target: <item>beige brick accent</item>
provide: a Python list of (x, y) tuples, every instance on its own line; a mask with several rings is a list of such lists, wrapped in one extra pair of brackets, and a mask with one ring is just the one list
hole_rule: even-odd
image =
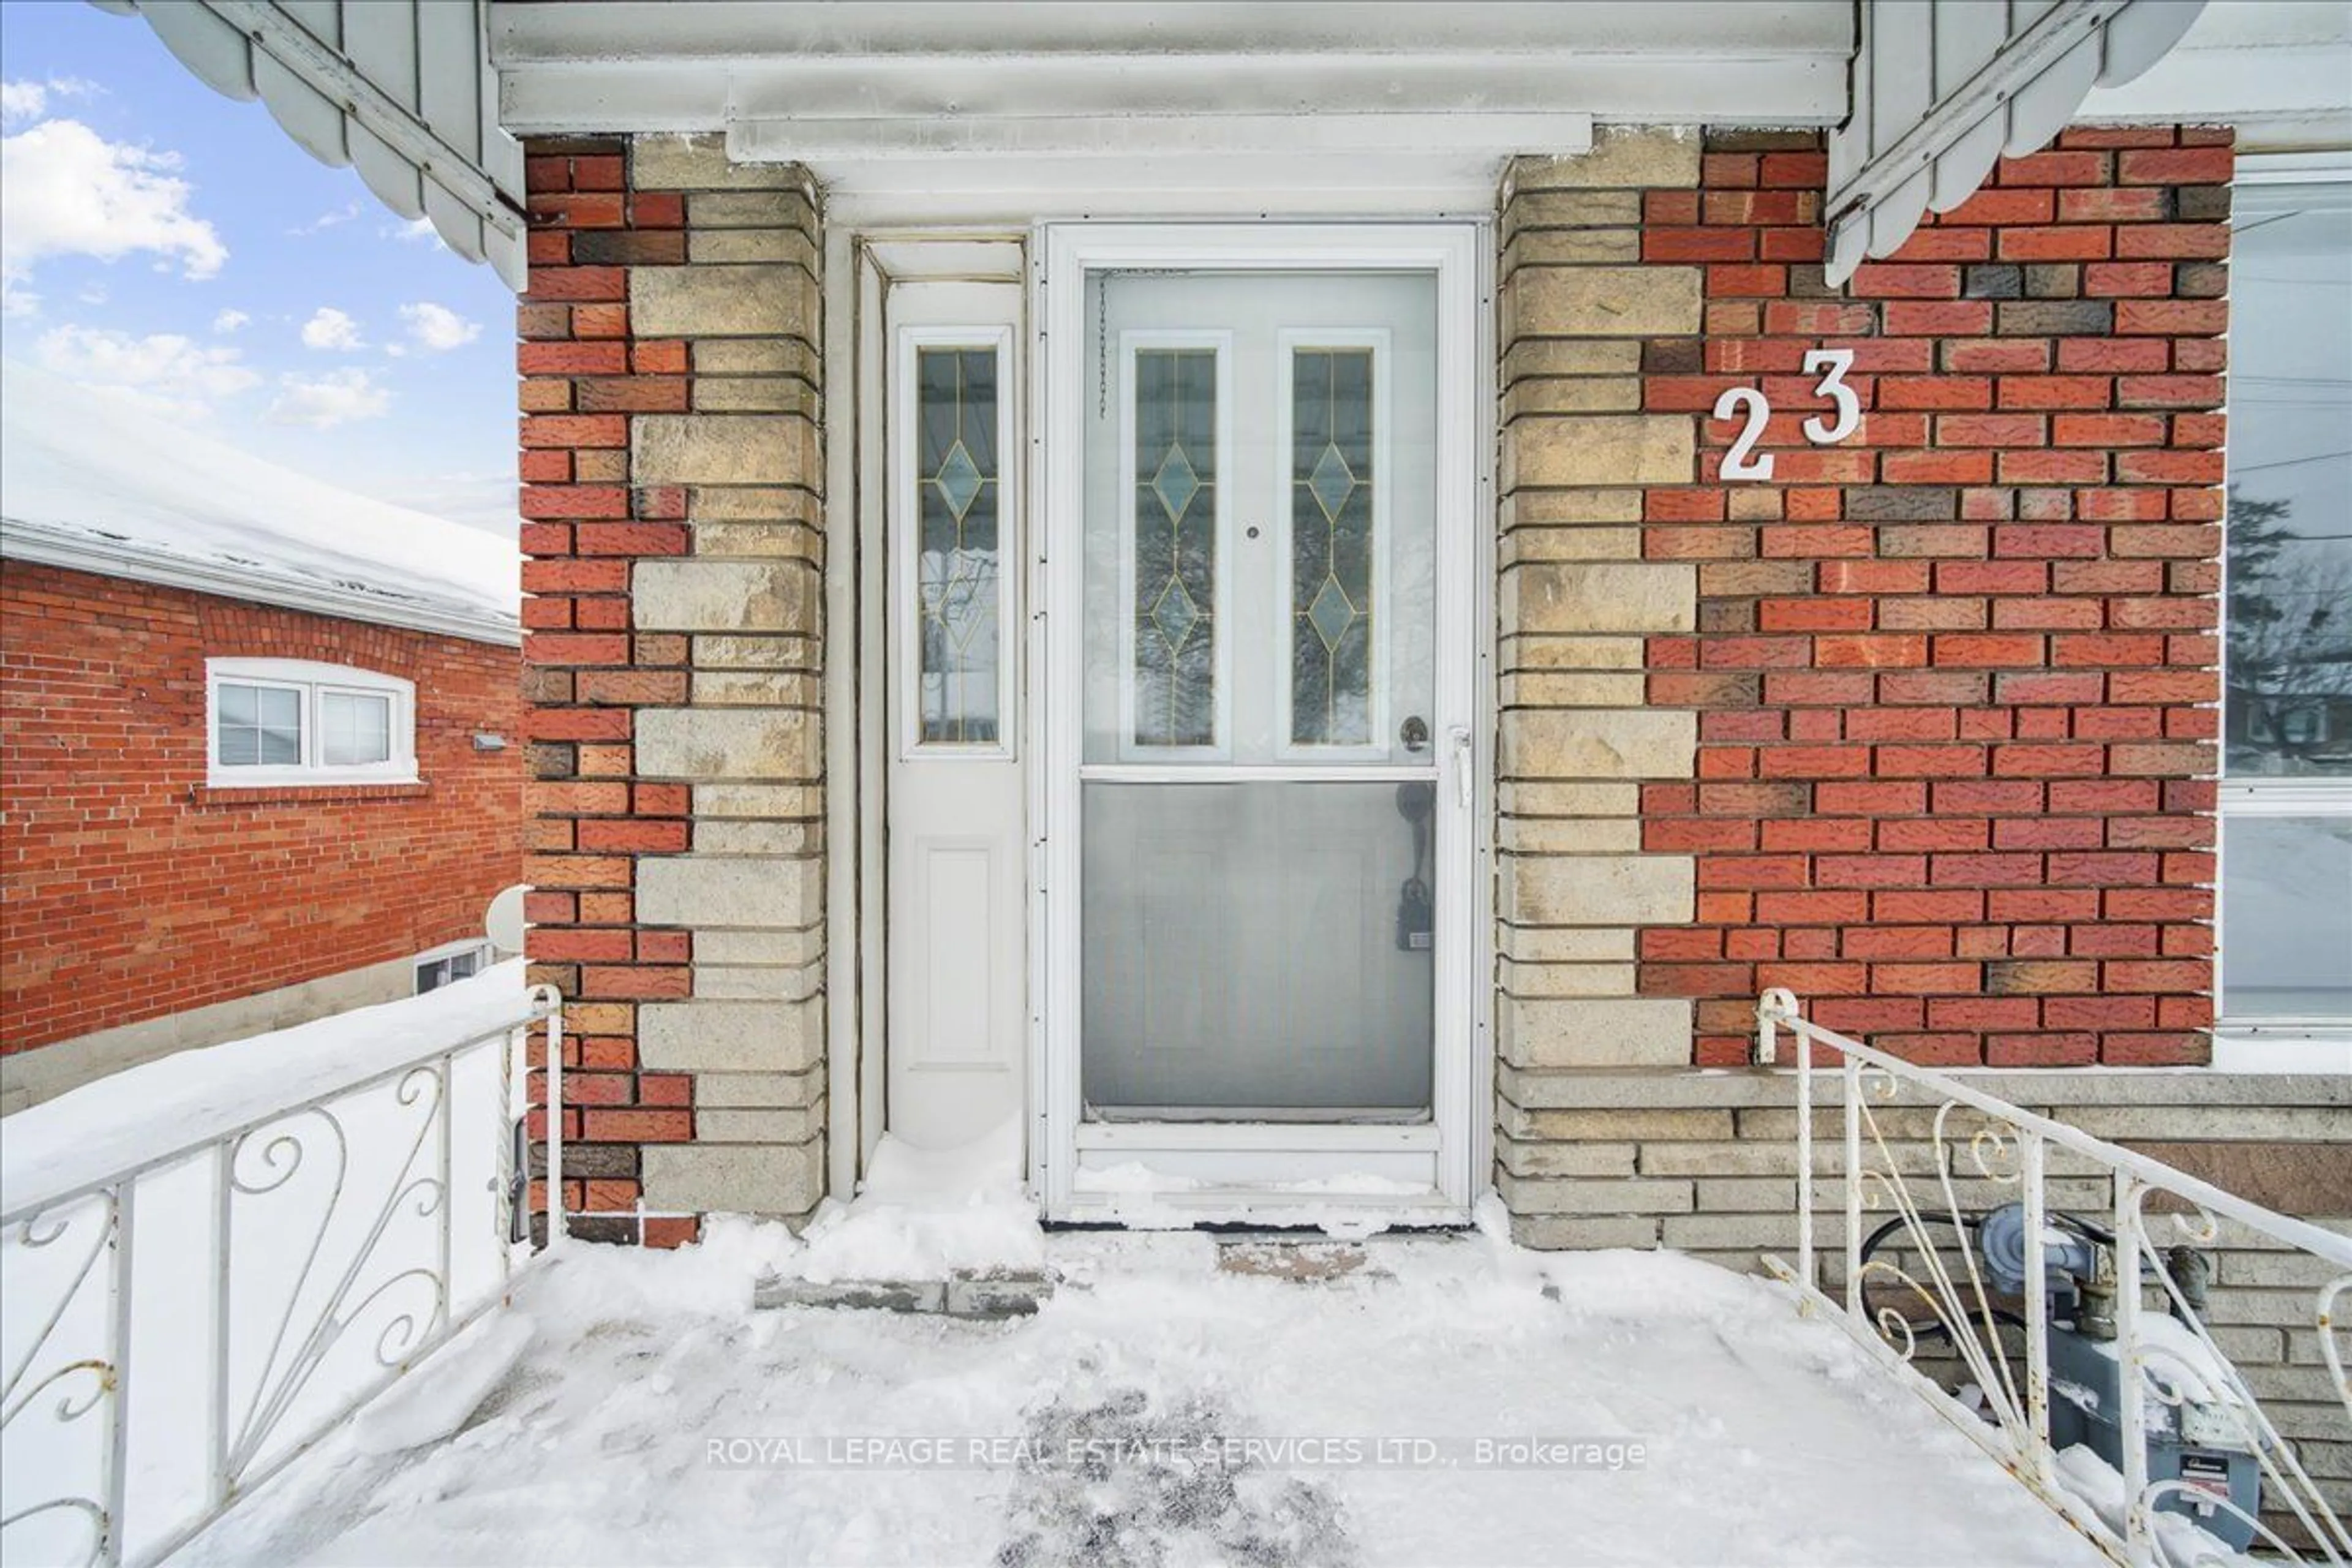
[(1696, 575), (1685, 563), (1635, 563), (1616, 562), (1528, 564), (1508, 573), (1503, 600), (1503, 631), (1506, 636), (1520, 632), (1686, 632), (1696, 627)]
[(1685, 414), (1526, 416), (1513, 420), (1506, 445), (1503, 482), (1506, 488), (1685, 483), (1692, 478), (1696, 446), (1695, 422)]
[(824, 1045), (821, 1008), (812, 1003), (794, 1004), (750, 1000), (697, 1000), (688, 1002), (647, 1004), (640, 1006), (638, 1048), (643, 1068), (658, 1071), (801, 1073), (818, 1066)]
[(814, 632), (821, 585), (807, 563), (794, 561), (737, 562), (691, 559), (644, 562), (635, 569), (632, 621), (639, 630)]
[(825, 1123), (822, 647), (824, 558), (821, 234), (810, 178), (797, 166), (732, 164), (720, 137), (644, 136), (632, 144), (632, 184), (639, 190), (685, 192), (687, 264), (631, 268), (629, 323), (636, 338), (685, 340), (690, 359), (689, 410), (633, 416), (629, 483), (685, 489), (690, 554), (638, 562), (632, 575), (632, 626), (642, 637), (682, 641), (689, 652), (686, 706), (638, 709), (633, 732), (637, 775), (692, 784), (692, 851), (639, 860), (635, 892), (637, 921), (692, 933), (691, 999), (643, 1002), (637, 1011), (639, 1066), (695, 1075), (695, 1142), (646, 1147), (642, 1164), (646, 1205), (656, 1209), (804, 1215), (824, 1194)]
[(1499, 765), (1505, 778), (1685, 779), (1692, 775), (1696, 741), (1696, 716), (1688, 710), (1572, 708), (1558, 710), (1517, 710), (1503, 714)]
[(1615, 997), (1507, 998), (1498, 1014), (1497, 1037), (1503, 1060), (1513, 1068), (1576, 1069), (1630, 1066), (1673, 1067), (1687, 1062), (1690, 1053), (1692, 1005), (1685, 999)]
[(1692, 267), (1585, 265), (1583, 258), (1570, 257), (1547, 264), (1528, 264), (1511, 279), (1514, 315), (1506, 317), (1505, 331), (1508, 336), (1590, 336), (1615, 338), (1657, 333), (1685, 333), (1702, 309), (1701, 271)]
[(799, 1215), (808, 1213), (824, 1194), (823, 1142), (820, 1135), (800, 1143), (698, 1142), (689, 1145), (649, 1145), (642, 1156), (646, 1206), (670, 1212)]
[(635, 420), (633, 477), (638, 485), (776, 485), (798, 482), (814, 484), (821, 475), (821, 444), (816, 425), (810, 418), (782, 415), (703, 414), (686, 416), (640, 416)]
[(821, 309), (816, 281), (807, 269), (795, 266), (749, 264), (692, 264), (680, 268), (637, 268), (629, 276), (632, 328), (642, 336), (696, 338), (807, 338), (814, 333)]
[(808, 776), (822, 765), (815, 717), (805, 710), (725, 707), (638, 710), (635, 720), (638, 770), (646, 777), (693, 781), (738, 780), (788, 780)]
[[(1690, 1211), (1690, 1181), (1638, 1182), (1624, 1155), (1631, 1129), (1597, 1146), (1549, 1106), (1574, 1102), (1534, 1093), (1547, 1109), (1521, 1109), (1538, 1080), (1571, 1094), (1576, 1076), (1598, 1068), (1683, 1066), (1691, 1053), (1690, 1004), (1635, 994), (1636, 928), (1689, 921), (1695, 899), (1691, 858), (1641, 852), (1640, 784), (1692, 778), (1698, 734), (1694, 714), (1647, 707), (1645, 638), (1695, 630), (1699, 581), (1694, 564), (1643, 559), (1643, 486), (1693, 479), (1698, 425), (1691, 416), (1642, 410), (1643, 339), (1696, 333), (1704, 312), (1700, 268), (1639, 265), (1643, 190), (1696, 185), (1700, 146), (1696, 132), (1610, 128), (1581, 158), (1520, 160), (1505, 178), (1501, 215), (1500, 662), (1497, 1037), (1504, 1072), (1502, 1189), (1521, 1237), (1539, 1245), (1655, 1245), (1662, 1215)], [(1615, 1198), (1594, 1198), (1573, 1177), (1625, 1190)]]
[(722, 136), (652, 135), (638, 138), (633, 144), (633, 183), (637, 188), (669, 191), (723, 190), (776, 190), (803, 193), (798, 212), (807, 215), (805, 194), (810, 188), (807, 174), (794, 165), (772, 163), (740, 164), (729, 160)]
[(1691, 188), (1698, 184), (1702, 142), (1697, 127), (1654, 128), (1613, 126), (1599, 128), (1591, 153), (1574, 156), (1521, 158), (1510, 171), (1505, 186), (1507, 214), (1514, 194), (1602, 189), (1636, 192), (1643, 188)]
[[(767, 932), (781, 951), (793, 954), (765, 962), (807, 963), (815, 957), (801, 951), (797, 936), (816, 927), (822, 917), (823, 867), (818, 860), (697, 854), (645, 860), (639, 869), (636, 899), (638, 917), (648, 923)], [(737, 955), (723, 962), (763, 962)]]

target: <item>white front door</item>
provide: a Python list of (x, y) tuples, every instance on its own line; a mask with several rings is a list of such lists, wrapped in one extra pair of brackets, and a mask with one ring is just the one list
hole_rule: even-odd
[(1055, 1216), (1303, 1217), (1339, 1206), (1458, 1215), (1471, 1199), (1474, 721), (1476, 489), (1468, 446), (1475, 310), (1466, 230), (1185, 231), (1055, 229), (1048, 244), (1044, 777), (1045, 996), (1037, 1166)]

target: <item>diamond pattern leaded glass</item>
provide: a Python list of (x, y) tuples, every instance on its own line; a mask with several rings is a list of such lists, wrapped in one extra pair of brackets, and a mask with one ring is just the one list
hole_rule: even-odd
[(1363, 745), (1371, 740), (1374, 559), (1373, 355), (1370, 349), (1301, 349), (1294, 351), (1292, 384), (1291, 743), (1297, 745)]
[(914, 447), (919, 537), (915, 574), (918, 596), (920, 740), (927, 744), (992, 744), (999, 739), (1001, 485), (998, 466), (998, 363), (994, 348), (923, 347), (917, 350)]
[(1217, 510), (1216, 355), (1213, 350), (1140, 349), (1134, 357), (1133, 605), (1134, 744), (1146, 747), (1192, 747), (1216, 743), (1216, 513)]

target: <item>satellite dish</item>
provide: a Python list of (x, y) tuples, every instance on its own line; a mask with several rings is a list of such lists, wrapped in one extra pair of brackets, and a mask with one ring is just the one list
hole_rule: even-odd
[(526, 886), (518, 884), (505, 889), (491, 900), (485, 915), (485, 932), (492, 946), (503, 953), (520, 953), (524, 947)]

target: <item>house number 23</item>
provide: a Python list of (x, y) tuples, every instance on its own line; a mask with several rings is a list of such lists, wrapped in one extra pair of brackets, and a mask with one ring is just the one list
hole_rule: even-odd
[[(1712, 416), (1723, 421), (1745, 416), (1745, 424), (1727, 452), (1719, 472), (1724, 479), (1769, 480), (1774, 475), (1775, 456), (1769, 452), (1759, 455), (1752, 450), (1763, 435), (1772, 411), (1762, 391), (1749, 387), (1727, 388), (1715, 405)], [(1814, 445), (1832, 445), (1850, 436), (1859, 425), (1861, 413), (1857, 396), (1842, 380), (1854, 361), (1853, 350), (1817, 350), (1807, 353), (1802, 363), (1805, 373), (1821, 374), (1815, 394), (1833, 401), (1835, 418), (1826, 422), (1819, 416), (1806, 419), (1801, 427), (1805, 437)]]

